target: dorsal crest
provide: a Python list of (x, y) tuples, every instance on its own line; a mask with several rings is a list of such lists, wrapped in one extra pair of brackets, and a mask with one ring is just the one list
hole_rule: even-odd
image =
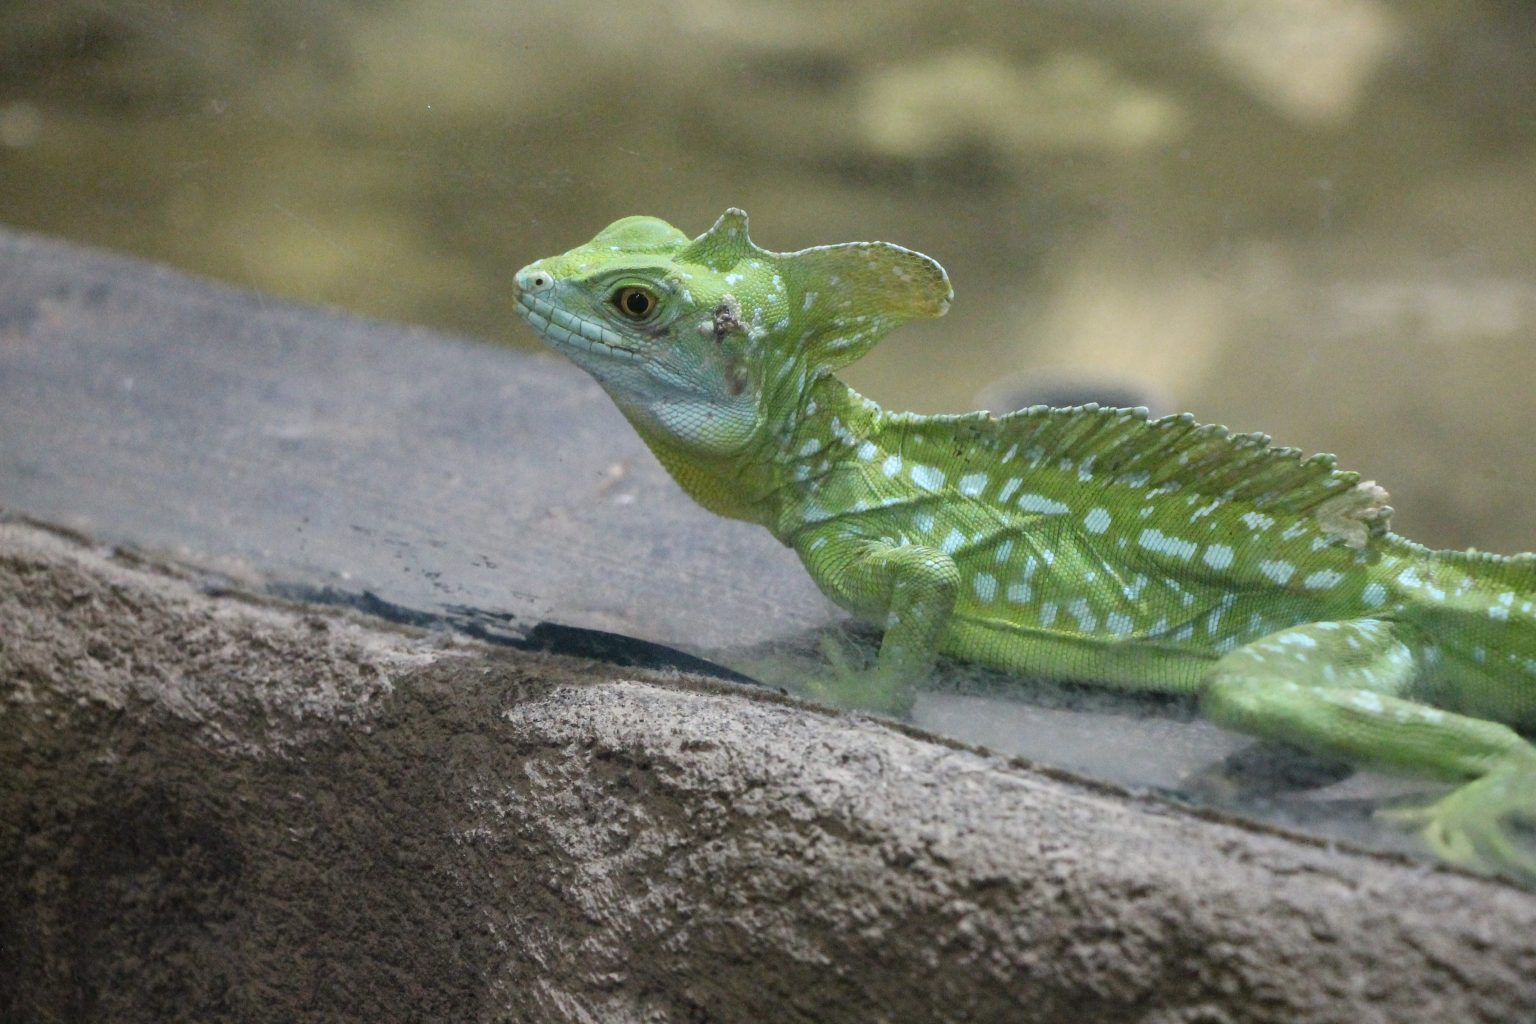
[(1016, 462), (1024, 473), (1059, 471), (1066, 475), (1060, 491), (1093, 503), (1095, 488), (1120, 485), (1155, 494), (1181, 493), (1242, 507), (1245, 512), (1311, 518), (1318, 533), (1357, 550), (1388, 531), (1391, 512), (1386, 491), (1372, 482), (1362, 482), (1358, 473), (1337, 470), (1335, 456), (1323, 454), (1303, 458), (1298, 448), (1271, 447), (1267, 434), (1233, 434), (1217, 424), (1198, 424), (1189, 413), (1150, 419), (1145, 408), (1119, 409), (1089, 405), (1070, 408), (1034, 407), (996, 418), (984, 413), (941, 417), (893, 417), (893, 425), (906, 439), (956, 452), (965, 451), (969, 462), (1002, 467)]

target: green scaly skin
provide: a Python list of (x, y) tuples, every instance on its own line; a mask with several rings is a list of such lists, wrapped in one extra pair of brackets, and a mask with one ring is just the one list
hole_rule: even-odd
[(1003, 671), (1196, 696), (1205, 715), (1223, 726), (1362, 764), (1462, 783), (1434, 805), (1394, 815), (1421, 826), (1428, 845), (1447, 861), (1536, 882), (1536, 859), (1508, 836), (1509, 823), (1536, 824), (1536, 750), (1516, 730), (1536, 730), (1536, 557), (1432, 551), (1389, 532), (1385, 491), (1314, 457), (1180, 416), (1149, 420), (1145, 410), (1036, 407), (1009, 415), (920, 416), (885, 412), (833, 376), (898, 324), (944, 313), (953, 295), (943, 268), (926, 256), (886, 243), (852, 243), (779, 254), (750, 242), (745, 214), (733, 209), (696, 240), (657, 218), (626, 217), (571, 252), (535, 262), (515, 275), (520, 312), (537, 331), (600, 383), (680, 485), (708, 510), (763, 525), (796, 551), (818, 585), (836, 603), (885, 630), (876, 667), (861, 674), (840, 666), (823, 690), (844, 704), (903, 712), (940, 652)]

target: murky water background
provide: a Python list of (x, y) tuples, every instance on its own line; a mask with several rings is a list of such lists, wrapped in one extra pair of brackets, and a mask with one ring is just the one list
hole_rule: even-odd
[(758, 242), (777, 249), (873, 237), (902, 242), (942, 260), (959, 297), (950, 317), (901, 331), (848, 376), (886, 406), (939, 412), (1005, 404), (1059, 382), (1126, 386), (1160, 405), (1340, 456), (1393, 491), (1401, 529), (1431, 544), (1507, 550), (1536, 547), (1536, 12), (1528, 3), (1361, 0), (1138, 0), (1134, 3), (754, 2), (270, 2), (235, 5), (57, 0), (0, 4), (0, 221), (146, 255), (258, 289), (533, 346), (509, 308), (508, 273), (532, 257), (566, 249), (620, 215), (647, 211), (699, 232), (728, 204), (748, 209)]

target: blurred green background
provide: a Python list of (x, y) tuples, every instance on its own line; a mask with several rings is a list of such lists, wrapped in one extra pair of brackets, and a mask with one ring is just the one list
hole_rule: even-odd
[(553, 2), (353, 0), (208, 3), (0, 0), (0, 222), (150, 257), (252, 288), (531, 347), (535, 341), (510, 313), (509, 274), (526, 261), (574, 246), (620, 215), (651, 212), (695, 234), (730, 204), (749, 210), (757, 242), (774, 249), (879, 237), (936, 256), (953, 276), (958, 300), (946, 319), (903, 329), (847, 376), (885, 406), (938, 412), (1004, 406), (1062, 380), (1134, 387), (1162, 405), (1340, 458), (1391, 489), (1402, 531), (1437, 546), (1536, 549), (1536, 6), (1520, 0), (1094, 0), (961, 4), (942, 0)]

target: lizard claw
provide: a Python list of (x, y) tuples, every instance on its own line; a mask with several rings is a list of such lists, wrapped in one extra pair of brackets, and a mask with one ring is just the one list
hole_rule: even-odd
[(829, 671), (806, 680), (802, 688), (808, 696), (844, 708), (902, 717), (910, 712), (915, 696), (914, 687), (877, 668), (867, 668), (861, 652), (847, 641), (828, 635), (821, 640), (820, 649), (829, 666)]
[(1528, 828), (1536, 823), (1536, 759), (1523, 756), (1507, 758), (1482, 777), (1463, 785), (1429, 806), (1377, 811), (1377, 817), (1400, 824), (1419, 827), (1421, 838), (1434, 854), (1445, 861), (1483, 874), (1496, 874), (1528, 886), (1536, 886), (1536, 853), (1510, 837), (1509, 826)]

